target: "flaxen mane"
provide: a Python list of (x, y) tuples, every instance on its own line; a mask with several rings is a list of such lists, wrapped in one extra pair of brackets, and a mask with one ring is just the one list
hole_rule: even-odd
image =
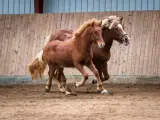
[(107, 18), (103, 20), (102, 23), (102, 28), (105, 27), (111, 28), (115, 26), (117, 24), (119, 24), (120, 20), (120, 18), (116, 16), (107, 16), (109, 17), (105, 17)]
[(100, 25), (100, 22), (102, 22), (94, 18), (90, 20), (89, 20), (86, 22), (85, 22), (81, 25), (80, 26), (77, 30), (75, 30), (73, 34), (73, 38), (77, 38), (75, 37), (78, 36), (82, 33), (83, 33), (86, 28), (91, 25), (92, 25), (93, 21), (95, 25)]

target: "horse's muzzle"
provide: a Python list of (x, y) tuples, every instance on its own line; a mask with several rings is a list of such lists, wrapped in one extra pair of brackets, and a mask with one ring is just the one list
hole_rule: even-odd
[(123, 36), (122, 36), (120, 40), (119, 38), (119, 42), (125, 45), (126, 47), (129, 43), (130, 39), (127, 34)]
[(105, 43), (103, 42), (97, 42), (99, 48), (103, 48), (105, 45)]
[(127, 35), (127, 37), (124, 37), (123, 43), (126, 47), (129, 43), (130, 39)]

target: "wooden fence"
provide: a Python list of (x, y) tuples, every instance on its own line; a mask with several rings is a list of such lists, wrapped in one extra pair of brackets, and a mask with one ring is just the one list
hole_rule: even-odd
[[(18, 15), (1, 15), (0, 18), (0, 75), (28, 75), (27, 71), (26, 66), (31, 60), (43, 47), (45, 40), (46, 36), (53, 32), (57, 31), (61, 29), (75, 29), (81, 24), (85, 21), (89, 19), (94, 17), (99, 19), (103, 19), (106, 16), (110, 15), (114, 15), (123, 16), (124, 18), (125, 31), (129, 34), (130, 38), (131, 38), (130, 45), (126, 47), (121, 45), (115, 41), (113, 45), (111, 50), (112, 54), (111, 59), (109, 62), (109, 73), (112, 75), (151, 75), (155, 76), (160, 75), (160, 11), (145, 12), (141, 11), (142, 12), (111, 12), (89, 13), (68, 13), (50, 14)], [(65, 72), (67, 74), (80, 74), (74, 69), (66, 69)]]

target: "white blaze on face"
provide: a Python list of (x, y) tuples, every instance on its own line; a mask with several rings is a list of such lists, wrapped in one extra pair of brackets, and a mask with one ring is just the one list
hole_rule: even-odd
[(121, 24), (119, 24), (116, 26), (120, 28), (118, 29), (121, 29), (123, 34), (126, 34), (123, 29)]

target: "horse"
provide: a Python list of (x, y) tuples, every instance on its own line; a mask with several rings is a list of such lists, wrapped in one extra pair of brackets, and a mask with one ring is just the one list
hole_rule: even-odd
[[(122, 25), (123, 17), (111, 16), (109, 16), (102, 20), (102, 26), (101, 24), (102, 30), (102, 36), (105, 42), (105, 47), (100, 49), (95, 45), (92, 46), (93, 54), (93, 62), (99, 73), (100, 77), (100, 78), (102, 81), (103, 82), (109, 79), (110, 77), (108, 71), (108, 63), (106, 63), (110, 60), (111, 54), (110, 50), (112, 46), (113, 40), (115, 40), (118, 42), (127, 46), (129, 43), (130, 38), (129, 38), (128, 34), (124, 31)], [(61, 41), (65, 41), (69, 38), (73, 36), (73, 31), (71, 30), (61, 30), (54, 33), (52, 34), (48, 37), (47, 42), (50, 42), (55, 40), (56, 39), (60, 40)], [(63, 72), (63, 68), (59, 68), (56, 73), (56, 79), (58, 80), (59, 84), (64, 84), (66, 81), (66, 79)], [(91, 82), (94, 84), (97, 82), (94, 80)], [(46, 90), (47, 92), (49, 91), (47, 90)]]
[[(83, 66), (87, 66), (93, 73), (95, 76), (97, 80), (97, 90), (101, 92), (102, 93), (107, 93), (107, 90), (103, 87), (102, 82), (100, 78), (99, 73), (92, 61), (93, 57), (92, 46), (92, 44), (96, 43), (96, 46), (100, 49), (102, 49), (105, 45), (102, 36), (101, 21), (100, 21), (96, 19), (91, 19), (86, 22), (79, 27), (75, 32), (74, 30), (72, 37), (65, 41), (63, 41), (55, 40), (47, 43), (43, 49), (42, 54), (41, 56), (28, 66), (28, 69), (32, 77), (33, 78), (39, 75), (42, 76), (46, 66), (47, 65), (49, 66), (49, 70), (48, 75), (49, 75), (49, 79), (47, 83), (46, 90), (50, 90), (52, 84), (52, 80), (55, 75), (55, 71), (60, 68), (69, 67), (73, 67), (77, 69), (83, 75), (83, 79), (79, 82), (75, 82), (77, 87), (83, 86), (85, 82), (88, 78), (88, 75)], [(69, 92), (63, 88), (64, 92), (66, 92), (66, 94), (69, 94)]]

